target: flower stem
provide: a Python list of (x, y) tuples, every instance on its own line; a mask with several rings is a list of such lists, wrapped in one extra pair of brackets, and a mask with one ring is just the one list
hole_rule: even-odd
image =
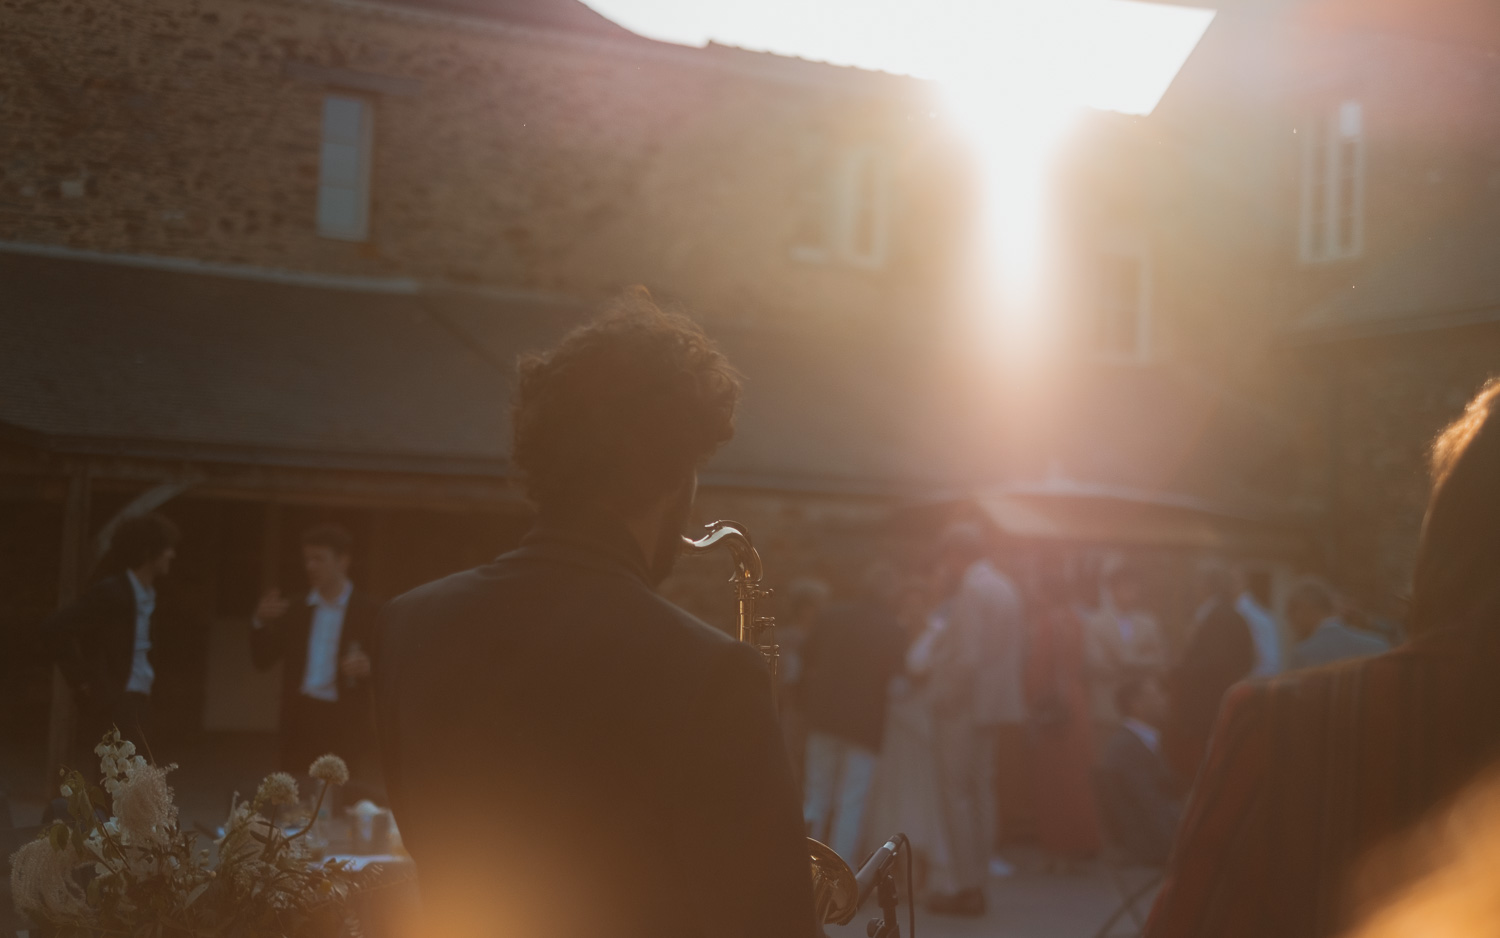
[(289, 837), (288, 840), (294, 840), (303, 836), (307, 833), (316, 822), (322, 804), (329, 788), (329, 782), (324, 780), (320, 789), (319, 794), (313, 809), (312, 814), (306, 826)]

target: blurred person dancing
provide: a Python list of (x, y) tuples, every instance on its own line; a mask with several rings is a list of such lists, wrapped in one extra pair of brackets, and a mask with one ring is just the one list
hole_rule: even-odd
[(777, 638), (779, 653), (777, 673), (778, 685), (777, 700), (783, 733), (794, 777), (800, 787), (804, 782), (804, 764), (807, 741), (807, 729), (801, 694), (805, 648), (819, 617), (831, 598), (831, 590), (825, 582), (814, 577), (802, 576), (791, 580), (781, 595), (780, 608), (786, 611), (777, 617)]
[(923, 578), (912, 578), (903, 585), (896, 601), (897, 619), (908, 640), (902, 672), (890, 683), (884, 736), (870, 797), (861, 856), (877, 850), (883, 841), (871, 842), (881, 832), (899, 830), (908, 835), (916, 865), (914, 874), (917, 893), (953, 894), (955, 888), (937, 765), (933, 710), (934, 686), (930, 678), (935, 648), (947, 624), (943, 618), (932, 614), (932, 583)]
[[(987, 539), (982, 528), (967, 522), (954, 524), (944, 531), (939, 546), (941, 577), (952, 592), (938, 614), (944, 620), (943, 633), (935, 648), (931, 677), (935, 687), (934, 709), (936, 746), (956, 889), (952, 894), (932, 896), (928, 905), (935, 913), (980, 916), (986, 908), (984, 886), (998, 829), (996, 798), (996, 744), (1006, 728), (1020, 729), (1026, 719), (1022, 675), (1024, 628), (1021, 601), (1013, 583), (989, 560)], [(1008, 872), (1001, 860), (999, 872)]]
[(1120, 564), (1105, 574), (1099, 611), (1086, 623), (1085, 650), (1097, 742), (1108, 739), (1119, 725), (1121, 717), (1116, 708), (1117, 691), (1122, 681), (1131, 674), (1164, 671), (1167, 661), (1167, 651), (1157, 619), (1144, 606), (1144, 596), (1140, 577), (1130, 565)]
[(1235, 577), (1229, 568), (1214, 563), (1203, 570), (1201, 578), (1206, 598), (1198, 608), (1185, 649), (1168, 676), (1167, 687), (1172, 711), (1163, 732), (1162, 749), (1184, 790), (1192, 784), (1207, 749), (1221, 702), (1230, 687), (1254, 673), (1258, 656), (1251, 625), (1245, 619), (1236, 600)]
[(825, 842), (851, 865), (857, 865), (865, 809), (885, 728), (888, 686), (901, 669), (907, 640), (896, 618), (895, 596), (899, 587), (892, 566), (876, 562), (865, 574), (861, 599), (834, 604), (826, 608), (807, 641), (801, 691), (808, 728), (804, 817), (810, 836)]
[(1144, 674), (1127, 678), (1118, 688), (1116, 705), (1122, 717), (1121, 725), (1106, 742), (1099, 770), (1100, 796), (1112, 838), (1130, 861), (1158, 868), (1166, 863), (1181, 818), (1180, 787), (1162, 755), (1161, 734), (1170, 713), (1167, 695), (1154, 675)]
[(1247, 569), (1241, 575), (1243, 587), (1235, 602), (1235, 608), (1249, 626), (1255, 649), (1254, 677), (1267, 677), (1281, 673), (1286, 665), (1281, 626), (1272, 608), (1272, 580), (1269, 572), (1262, 569)]
[(1287, 603), (1287, 616), (1297, 643), (1290, 652), (1289, 663), (1292, 670), (1324, 666), (1335, 662), (1382, 654), (1392, 647), (1384, 638), (1371, 632), (1350, 627), (1338, 613), (1339, 600), (1332, 588), (1316, 577), (1304, 577), (1293, 589)]
[(1471, 783), (1500, 750), (1500, 452), (1500, 381), (1491, 381), (1437, 440), (1432, 451), (1433, 488), (1417, 552), (1409, 624), (1413, 640), (1394, 652), (1238, 686), (1225, 699), (1205, 765), (1187, 809), (1169, 873), (1147, 928), (1149, 938), (1265, 936), (1317, 938), (1339, 934), (1355, 923), (1347, 897), (1356, 868), (1372, 848), (1409, 827)]
[(1033, 739), (1032, 753), (1038, 840), (1050, 867), (1065, 871), (1097, 854), (1101, 841), (1091, 774), (1096, 752), (1086, 679), (1083, 625), (1074, 607), (1074, 592), (1069, 575), (1058, 558), (1047, 558), (1039, 574), (1025, 666), (1025, 691)]
[(540, 514), (519, 548), (487, 565), (428, 584), (391, 601), (382, 614), (375, 678), (382, 747), (393, 810), (417, 867), (430, 934), (446, 936), (677, 938), (804, 938), (816, 934), (808, 856), (796, 791), (777, 720), (771, 677), (759, 651), (698, 620), (656, 593), (680, 553), (702, 463), (731, 436), (741, 383), (726, 359), (691, 320), (659, 311), (641, 290), (604, 317), (571, 332), (551, 351), (522, 358), (512, 413), (513, 459)]

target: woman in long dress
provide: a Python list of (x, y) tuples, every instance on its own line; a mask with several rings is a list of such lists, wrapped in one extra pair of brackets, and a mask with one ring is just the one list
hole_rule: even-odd
[(1086, 677), (1083, 623), (1073, 607), (1069, 579), (1060, 565), (1046, 564), (1040, 574), (1035, 616), (1031, 618), (1029, 653), (1023, 676), (1034, 735), (1033, 772), (1039, 845), (1048, 858), (1049, 865), (1067, 869), (1094, 856), (1102, 846), (1092, 780), (1095, 745)]
[(873, 852), (891, 835), (899, 831), (908, 835), (916, 860), (915, 871), (918, 892), (951, 893), (957, 888), (951, 876), (951, 860), (941, 805), (933, 727), (932, 688), (926, 678), (934, 650), (942, 638), (947, 624), (940, 612), (929, 612), (927, 591), (918, 583), (904, 589), (900, 607), (901, 620), (912, 640), (907, 655), (905, 672), (892, 682), (889, 694), (886, 727), (865, 821), (861, 857)]

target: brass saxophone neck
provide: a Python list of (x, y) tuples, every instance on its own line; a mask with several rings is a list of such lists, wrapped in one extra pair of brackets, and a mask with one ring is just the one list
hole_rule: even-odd
[(694, 554), (707, 553), (721, 546), (729, 550), (736, 566), (735, 581), (744, 581), (758, 586), (763, 577), (763, 569), (760, 555), (754, 547), (747, 530), (737, 522), (722, 520), (707, 524), (705, 534), (697, 540), (684, 536), (682, 540), (683, 552)]
[(735, 587), (737, 603), (737, 627), (739, 640), (756, 646), (762, 653), (774, 676), (777, 670), (778, 648), (775, 639), (774, 617), (758, 614), (756, 607), (759, 601), (771, 595), (771, 591), (762, 587), (763, 569), (761, 559), (744, 526), (732, 521), (720, 520), (706, 526), (706, 533), (698, 539), (682, 537), (682, 550), (687, 553), (700, 554), (722, 547), (729, 551), (734, 562), (735, 572), (731, 580)]

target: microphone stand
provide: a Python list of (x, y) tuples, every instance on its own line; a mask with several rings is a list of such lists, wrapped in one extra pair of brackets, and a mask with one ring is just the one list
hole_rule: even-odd
[[(868, 938), (900, 938), (898, 911), (899, 892), (896, 877), (896, 861), (905, 853), (908, 884), (909, 902), (915, 900), (910, 891), (912, 873), (908, 838), (903, 834), (897, 834), (889, 840), (867, 860), (856, 875), (860, 903), (874, 888), (882, 915), (869, 921), (866, 930)], [(915, 905), (910, 909), (909, 924), (910, 938), (915, 938)]]

